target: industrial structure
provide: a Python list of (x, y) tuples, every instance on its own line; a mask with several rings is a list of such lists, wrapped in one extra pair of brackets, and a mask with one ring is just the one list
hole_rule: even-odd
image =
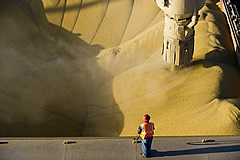
[(158, 5), (163, 11), (165, 15), (164, 33), (164, 37), (162, 53), (163, 59), (167, 62), (171, 64), (177, 65), (188, 64), (192, 60), (192, 56), (194, 51), (194, 38), (195, 32), (194, 27), (198, 22), (198, 11), (205, 5), (205, 0), (170, 0), (172, 1), (166, 0), (156, 0)]
[[(240, 29), (239, 14), (236, 6), (229, 0), (94, 0), (1, 0), (0, 5), (0, 136), (0, 160), (49, 159), (53, 160), (96, 159), (141, 159), (139, 155), (141, 150), (138, 139), (133, 139), (136, 134), (140, 119), (140, 115), (147, 113), (151, 114), (155, 129), (152, 151), (154, 159), (174, 159), (178, 160), (199, 159), (223, 160), (227, 159), (240, 160), (240, 120), (240, 77), (238, 65), (240, 61), (239, 46)], [(182, 65), (179, 70), (171, 70), (171, 65), (177, 66)]]

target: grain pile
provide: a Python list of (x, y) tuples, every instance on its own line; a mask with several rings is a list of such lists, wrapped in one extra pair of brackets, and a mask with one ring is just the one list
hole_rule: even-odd
[(215, 1), (208, 1), (200, 13), (200, 19), (196, 28), (194, 59), (189, 65), (172, 69), (170, 65), (161, 60), (162, 36), (164, 21), (162, 12), (153, 1), (145, 0), (140, 1), (124, 0), (93, 0), (83, 1), (79, 0), (69, 1), (62, 0), (40, 1), (23, 0), (21, 4), (14, 0), (10, 1), (2, 0), (0, 12), (1, 16), (0, 37), (1, 56), (0, 63), (0, 114), (1, 136), (124, 136), (135, 135), (143, 114), (148, 113), (152, 116), (152, 120), (156, 126), (156, 135), (165, 136), (212, 135), (239, 135), (240, 95), (240, 76), (232, 46), (227, 24), (224, 15)]

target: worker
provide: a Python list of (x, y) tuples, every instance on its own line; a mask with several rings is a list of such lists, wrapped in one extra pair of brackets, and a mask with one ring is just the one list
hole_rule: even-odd
[(146, 158), (150, 157), (151, 153), (151, 148), (154, 132), (154, 124), (151, 122), (149, 122), (150, 118), (151, 117), (147, 114), (145, 114), (142, 119), (144, 123), (139, 126), (138, 131), (138, 135), (139, 133), (141, 138), (142, 144), (142, 151), (141, 156), (145, 158)]

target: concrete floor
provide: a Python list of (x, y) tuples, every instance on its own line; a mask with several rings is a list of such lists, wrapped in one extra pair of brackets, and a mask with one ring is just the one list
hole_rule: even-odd
[[(140, 157), (141, 149), (141, 143), (135, 144), (131, 144), (133, 137), (128, 137), (124, 138), (0, 138), (0, 160), (76, 160), (136, 160), (143, 159)], [(240, 160), (240, 137), (224, 137), (154, 137), (152, 149), (152, 157), (148, 159), (180, 160)], [(200, 141), (204, 138), (211, 141), (204, 144)], [(64, 140), (68, 140), (69, 144), (63, 144)]]

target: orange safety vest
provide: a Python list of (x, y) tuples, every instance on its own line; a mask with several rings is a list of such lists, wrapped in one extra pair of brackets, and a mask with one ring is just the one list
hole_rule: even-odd
[(142, 139), (147, 139), (145, 138), (152, 137), (154, 134), (154, 130), (153, 132), (154, 126), (154, 124), (150, 122), (151, 123), (144, 123), (141, 125), (140, 126), (142, 131), (140, 135)]

